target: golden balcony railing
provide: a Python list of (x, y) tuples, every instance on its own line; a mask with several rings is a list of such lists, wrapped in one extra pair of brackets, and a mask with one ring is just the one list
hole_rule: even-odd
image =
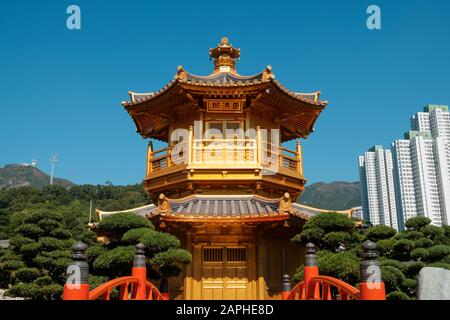
[(230, 165), (237, 164), (235, 165), (257, 164), (257, 151), (258, 151), (256, 139), (204, 139), (200, 140), (194, 140), (192, 148), (192, 164), (197, 165)]
[(300, 143), (298, 143), (295, 151), (290, 149), (263, 141), (258, 143), (259, 139), (240, 139), (234, 138), (230, 139), (191, 139), (154, 151), (150, 142), (147, 157), (147, 177), (153, 173), (179, 165), (184, 164), (191, 168), (224, 168), (251, 168), (275, 171), (283, 170), (284, 172), (297, 173), (302, 177), (303, 175), (302, 152)]

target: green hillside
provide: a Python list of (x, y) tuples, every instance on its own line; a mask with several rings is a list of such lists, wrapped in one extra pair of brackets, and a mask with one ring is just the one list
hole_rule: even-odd
[(303, 204), (319, 208), (326, 209), (343, 210), (362, 205), (361, 204), (360, 187), (360, 182), (337, 182), (327, 183), (320, 182), (309, 185), (307, 185), (299, 201)]
[[(22, 165), (18, 164), (11, 164), (1, 168), (0, 166), (0, 188), (7, 187), (5, 188), (10, 188), (28, 186), (39, 188), (49, 185), (50, 181), (50, 176), (44, 172), (35, 167)], [(75, 185), (71, 181), (64, 179), (54, 178), (54, 185), (69, 187)]]

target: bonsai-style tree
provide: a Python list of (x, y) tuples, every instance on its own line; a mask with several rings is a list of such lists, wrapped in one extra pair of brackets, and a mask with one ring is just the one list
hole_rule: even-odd
[(87, 251), (88, 257), (90, 257), (92, 262), (92, 269), (93, 273), (98, 274), (112, 278), (129, 274), (133, 259), (136, 244), (140, 243), (144, 244), (148, 261), (148, 269), (150, 278), (161, 280), (161, 290), (166, 292), (167, 278), (180, 275), (182, 265), (190, 263), (192, 258), (189, 252), (180, 248), (180, 241), (174, 236), (167, 233), (156, 231), (154, 227), (150, 221), (142, 217), (132, 213), (118, 213), (102, 220), (98, 226), (98, 232), (108, 237), (109, 241), (106, 245), (91, 246)]
[(64, 219), (64, 215), (59, 211), (45, 205), (41, 205), (34, 208), (15, 213), (11, 217), (11, 226), (13, 230), (10, 239), (10, 248), (0, 251), (0, 285), (9, 289), (7, 293), (9, 295), (35, 299), (44, 299), (48, 300), (59, 299), (62, 293), (62, 285), (65, 280), (65, 273), (71, 254), (70, 249), (76, 238), (88, 242), (93, 241), (92, 234), (86, 229), (81, 232), (69, 228)]
[(354, 246), (355, 243), (359, 243), (358, 234), (355, 232), (356, 228), (355, 222), (346, 216), (342, 214), (330, 212), (331, 213), (322, 213), (313, 217), (305, 223), (303, 230), (301, 233), (293, 237), (292, 241), (299, 242), (305, 244), (309, 242), (313, 243), (319, 249), (324, 249), (332, 251), (342, 250), (342, 248), (348, 249)]
[[(313, 243), (317, 249), (318, 264), (321, 274), (338, 278), (348, 282), (354, 285), (359, 282), (359, 259), (356, 254), (359, 250), (362, 237), (357, 231), (355, 222), (345, 215), (337, 213), (322, 213), (313, 217), (305, 223), (303, 231), (299, 234), (293, 237), (292, 241), (303, 243), (305, 245), (309, 242)], [(300, 267), (293, 278), (298, 281), (303, 278), (303, 266)]]

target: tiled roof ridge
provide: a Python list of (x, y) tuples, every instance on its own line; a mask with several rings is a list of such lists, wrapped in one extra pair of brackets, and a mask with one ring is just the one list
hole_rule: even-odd
[(143, 93), (137, 93), (129, 90), (131, 101), (123, 101), (122, 104), (125, 107), (139, 104), (151, 100), (164, 93), (179, 83), (185, 83), (191, 85), (217, 87), (238, 87), (251, 86), (263, 83), (271, 83), (277, 88), (286, 94), (296, 99), (309, 104), (320, 106), (326, 106), (329, 101), (319, 101), (321, 91), (316, 91), (312, 93), (302, 93), (291, 91), (284, 87), (275, 77), (272, 71), (272, 67), (268, 65), (265, 70), (255, 75), (249, 76), (243, 76), (233, 72), (215, 72), (207, 76), (200, 76), (189, 73), (181, 66), (178, 67), (177, 72), (172, 80), (165, 86), (161, 89), (155, 92)]

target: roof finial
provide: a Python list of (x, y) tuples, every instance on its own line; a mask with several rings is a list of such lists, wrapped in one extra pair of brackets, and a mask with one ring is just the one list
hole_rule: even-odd
[(214, 72), (229, 72), (236, 73), (236, 60), (238, 60), (240, 56), (240, 49), (233, 47), (229, 42), (228, 37), (223, 37), (219, 45), (215, 48), (210, 50), (210, 58), (214, 58)]

